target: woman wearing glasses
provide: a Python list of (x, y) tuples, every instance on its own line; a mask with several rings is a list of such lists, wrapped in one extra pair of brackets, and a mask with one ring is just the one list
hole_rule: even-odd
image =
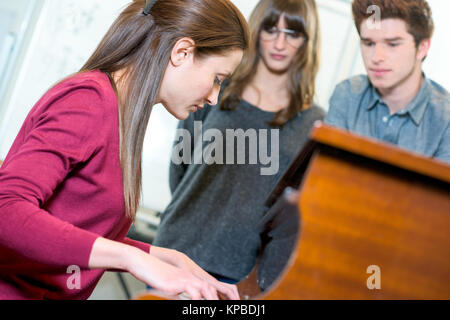
[[(201, 164), (172, 161), (170, 169), (170, 185), (173, 196), (172, 201), (163, 213), (154, 244), (183, 251), (204, 269), (223, 281), (238, 282), (246, 276), (254, 266), (260, 245), (260, 239), (257, 229), (264, 210), (264, 204), (274, 186), (295, 156), (302, 148), (315, 121), (323, 119), (324, 111), (313, 104), (315, 89), (314, 85), (319, 63), (319, 25), (317, 9), (314, 0), (262, 0), (257, 5), (250, 18), (251, 44), (235, 74), (224, 86), (218, 107), (207, 106), (180, 123), (179, 128), (187, 130), (193, 137), (201, 123), (203, 132), (211, 133), (206, 140), (212, 140), (211, 136), (228, 137), (230, 132), (235, 132), (236, 142), (231, 148), (228, 139), (222, 143), (223, 149), (217, 148), (212, 156), (223, 161), (205, 161)], [(272, 170), (267, 170), (267, 161), (250, 161), (261, 154), (272, 155)], [(184, 142), (177, 139), (172, 160), (181, 156), (180, 146)], [(239, 148), (239, 138), (246, 143), (247, 149)], [(192, 153), (198, 152), (198, 146), (192, 146)], [(245, 162), (237, 160), (245, 153)], [(204, 154), (209, 154), (208, 147), (203, 147)]]
[(0, 299), (85, 299), (89, 297), (105, 269), (126, 271), (147, 284), (170, 295), (185, 293), (194, 299), (217, 299), (219, 292), (232, 299), (239, 299), (236, 286), (221, 283), (205, 272), (184, 254), (131, 240), (126, 235), (135, 216), (141, 192), (141, 156), (144, 137), (152, 106), (160, 103), (177, 118), (184, 119), (205, 103), (216, 104), (221, 81), (236, 69), (247, 46), (248, 34), (245, 18), (229, 0), (134, 0), (118, 17), (81, 71), (59, 82), (40, 99), (29, 113), (0, 170)]

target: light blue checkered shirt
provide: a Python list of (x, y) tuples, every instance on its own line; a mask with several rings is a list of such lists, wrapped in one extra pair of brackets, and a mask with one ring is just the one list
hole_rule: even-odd
[(387, 105), (365, 75), (353, 77), (340, 83), (336, 88), (330, 100), (330, 108), (325, 120), (328, 124), (349, 130), (354, 133), (378, 139), (426, 156), (435, 158), (450, 163), (450, 95), (444, 88), (426, 77), (419, 92), (410, 104), (403, 110), (391, 115)]

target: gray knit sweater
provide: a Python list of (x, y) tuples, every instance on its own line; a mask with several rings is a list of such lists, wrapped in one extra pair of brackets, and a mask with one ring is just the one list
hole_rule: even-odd
[[(264, 204), (270, 193), (291, 162), (304, 145), (314, 122), (323, 119), (326, 113), (320, 108), (315, 106), (300, 113), (281, 129), (267, 125), (274, 117), (274, 113), (264, 111), (242, 100), (235, 111), (226, 111), (206, 105), (204, 109), (190, 115), (188, 119), (180, 122), (179, 129), (186, 129), (185, 134), (190, 133), (191, 141), (181, 138), (175, 142), (174, 155), (170, 168), (170, 187), (173, 195), (172, 200), (164, 212), (153, 244), (178, 250), (185, 253), (206, 271), (239, 281), (249, 274), (254, 266), (260, 245), (260, 239), (257, 226), (265, 210)], [(199, 164), (199, 157), (192, 156), (196, 149), (208, 153), (208, 146), (221, 137), (227, 137), (227, 128), (229, 133), (239, 129), (256, 134), (257, 150), (250, 147), (248, 136), (245, 157), (238, 161), (244, 149), (235, 142), (234, 149), (230, 149), (229, 140), (222, 141), (223, 149), (218, 148)], [(188, 164), (176, 164), (181, 155), (187, 156), (188, 148), (180, 150), (179, 146), (188, 146), (190, 142), (191, 156)], [(261, 153), (268, 155), (279, 155), (279, 159), (273, 157), (270, 164), (262, 157), (256, 157)], [(207, 139), (200, 137), (198, 128), (201, 124), (203, 134), (212, 132)], [(267, 132), (267, 140), (263, 133)], [(278, 130), (278, 138), (276, 133), (274, 129)]]

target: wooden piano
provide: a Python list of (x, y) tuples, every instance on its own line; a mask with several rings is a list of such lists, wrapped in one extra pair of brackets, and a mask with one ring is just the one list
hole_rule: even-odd
[[(450, 165), (421, 156), (372, 139), (362, 137), (318, 123), (311, 133), (309, 142), (291, 165), (269, 198), (268, 205), (274, 204), (287, 187), (298, 189), (299, 193), (297, 215), (301, 226), (291, 255), (277, 280), (263, 292), (258, 288), (258, 267), (244, 280), (237, 285), (242, 299), (450, 299)], [(141, 299), (155, 299), (148, 293), (137, 297)]]

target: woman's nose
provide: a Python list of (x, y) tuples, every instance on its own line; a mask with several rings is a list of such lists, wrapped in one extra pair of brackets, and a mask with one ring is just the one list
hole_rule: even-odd
[(286, 34), (283, 32), (279, 32), (275, 40), (275, 48), (279, 50), (281, 50), (285, 48), (286, 46)]
[(206, 98), (206, 102), (210, 105), (214, 106), (217, 105), (218, 101), (218, 97), (220, 90), (220, 86), (216, 85), (214, 85), (208, 96)]

